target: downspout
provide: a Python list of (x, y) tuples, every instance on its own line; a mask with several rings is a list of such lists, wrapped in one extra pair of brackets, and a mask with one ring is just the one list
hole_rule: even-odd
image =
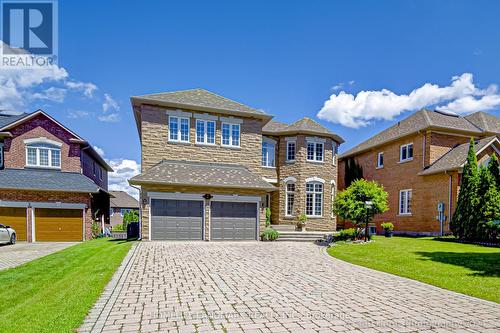
[(139, 210), (139, 235), (138, 240), (142, 240), (142, 200), (141, 196), (142, 192), (140, 188), (133, 185), (129, 184), (132, 188), (134, 188), (138, 190), (140, 195)]

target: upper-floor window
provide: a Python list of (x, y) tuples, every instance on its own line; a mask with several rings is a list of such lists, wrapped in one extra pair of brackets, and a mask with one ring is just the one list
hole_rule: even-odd
[(264, 138), (262, 144), (262, 166), (269, 167), (275, 167), (275, 141), (267, 138)]
[(224, 146), (228, 146), (239, 147), (240, 145), (240, 124), (222, 123), (222, 145)]
[(4, 164), (4, 148), (3, 143), (0, 143), (0, 168), (3, 168)]
[(215, 144), (215, 139), (216, 125), (215, 121), (197, 119), (196, 122), (196, 143), (207, 144)]
[(286, 144), (286, 160), (290, 162), (291, 161), (295, 161), (296, 151), (296, 141), (287, 141)]
[(337, 142), (333, 141), (332, 142), (332, 161), (333, 165), (337, 165), (338, 153), (338, 146)]
[(169, 116), (169, 141), (180, 142), (189, 142), (190, 119), (188, 118), (173, 116)]
[(314, 182), (306, 182), (306, 215), (308, 216), (317, 217), (322, 216), (323, 198), (323, 183), (312, 181)]
[(382, 168), (384, 165), (384, 154), (383, 152), (379, 152), (377, 155), (377, 168)]
[(315, 142), (308, 142), (307, 145), (307, 160), (310, 161), (323, 162), (324, 152), (324, 145), (323, 143)]
[(41, 139), (37, 141), (36, 139), (29, 139), (25, 140), (26, 146), (26, 165), (30, 167), (58, 168), (61, 168), (61, 148), (62, 144), (46, 139)]
[(411, 206), (412, 194), (412, 190), (410, 189), (404, 189), (406, 190), (401, 190), (399, 193), (399, 214), (402, 215), (408, 215), (412, 213)]
[(413, 158), (413, 143), (409, 143), (411, 144), (408, 144), (400, 146), (400, 162), (412, 160)]

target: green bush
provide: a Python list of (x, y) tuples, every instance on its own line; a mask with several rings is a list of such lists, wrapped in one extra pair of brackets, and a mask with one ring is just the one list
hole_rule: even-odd
[(112, 231), (115, 232), (122, 232), (126, 231), (126, 230), (123, 224), (117, 224), (112, 227)]
[(269, 227), (271, 224), (271, 210), (269, 207), (265, 209), (266, 221), (265, 225), (267, 226), (265, 227)]
[(357, 229), (355, 228), (348, 228), (350, 229), (346, 229), (340, 230), (338, 234), (334, 235), (334, 241), (345, 241), (349, 240), (352, 241), (356, 239), (359, 233)]
[(91, 230), (93, 238), (97, 238), (99, 235), (101, 230), (100, 229), (101, 227), (99, 222), (93, 221), (91, 226)]
[(384, 230), (384, 231), (388, 232), (392, 232), (394, 229), (394, 225), (390, 222), (384, 222), (386, 223), (382, 223), (381, 226)]
[(276, 230), (271, 228), (267, 228), (262, 232), (260, 236), (262, 241), (272, 241), (276, 240), (279, 236), (279, 232)]

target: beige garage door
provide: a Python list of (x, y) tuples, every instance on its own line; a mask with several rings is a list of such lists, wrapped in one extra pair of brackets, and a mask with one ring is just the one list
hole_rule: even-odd
[(0, 224), (8, 225), (12, 227), (16, 232), (17, 240), (25, 241), (27, 233), (26, 212), (26, 208), (8, 207), (0, 207)]
[(82, 210), (74, 209), (55, 209), (35, 208), (35, 241), (83, 241), (83, 223)]

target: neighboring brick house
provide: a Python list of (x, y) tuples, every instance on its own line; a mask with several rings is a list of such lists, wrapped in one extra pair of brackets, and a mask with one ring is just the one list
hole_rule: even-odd
[(484, 112), (479, 112), (463, 117), (435, 111), (421, 110), (351, 149), (340, 156), (339, 163), (339, 189), (344, 189), (346, 162), (354, 161), (363, 169), (363, 177), (368, 180), (374, 180), (383, 185), (389, 196), (389, 211), (375, 217), (373, 229), (381, 233), (380, 223), (388, 221), (394, 223), (396, 233), (433, 235), (450, 233), (449, 224), (456, 206), (462, 168), (466, 160), (470, 137), (476, 140), (476, 149), (479, 163), (486, 163), (493, 153), (499, 154), (500, 148), (498, 137), (500, 133), (500, 119)]
[(123, 217), (125, 213), (134, 210), (139, 212), (139, 202), (133, 197), (124, 191), (110, 191), (110, 225), (112, 226), (123, 223)]
[(10, 225), (16, 230), (18, 240), (35, 241), (82, 241), (91, 237), (91, 226), (93, 217), (107, 220), (109, 211), (109, 196), (107, 192), (108, 172), (113, 171), (89, 143), (42, 111), (18, 115), (0, 115), (0, 220), (2, 224)]
[(305, 213), (309, 216), (308, 230), (335, 230), (335, 218), (331, 211), (331, 197), (335, 193), (337, 176), (336, 155), (338, 145), (343, 142), (341, 138), (310, 119), (304, 118), (290, 126), (270, 120), (273, 116), (201, 89), (190, 90), (133, 97), (131, 99), (142, 148), (142, 173), (129, 180), (130, 184), (141, 186), (141, 231), (143, 239), (160, 240), (182, 239), (201, 240), (256, 240), (265, 224), (265, 207), (272, 207), (272, 223), (277, 224), (296, 224), (298, 214)]

